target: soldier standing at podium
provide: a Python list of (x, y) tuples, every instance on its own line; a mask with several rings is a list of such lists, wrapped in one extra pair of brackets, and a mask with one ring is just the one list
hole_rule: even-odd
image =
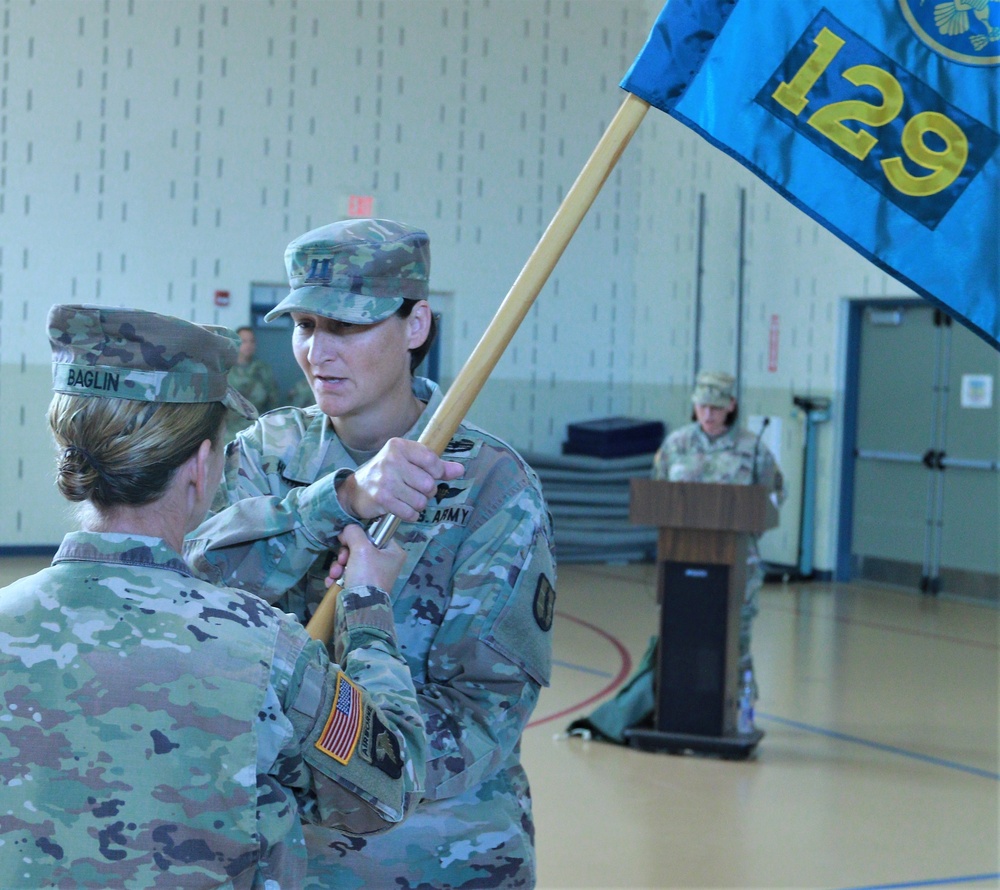
[[(737, 426), (738, 407), (735, 395), (735, 377), (722, 371), (703, 371), (698, 374), (691, 399), (693, 404), (692, 421), (667, 436), (654, 458), (653, 478), (678, 482), (698, 482), (732, 484), (759, 484), (767, 487), (776, 506), (785, 500), (783, 476), (771, 451), (761, 441), (761, 437)], [(739, 650), (741, 677), (747, 669), (753, 672), (751, 648), (751, 625), (758, 611), (759, 594), (764, 575), (756, 541), (751, 539), (748, 551), (746, 588), (740, 614)]]

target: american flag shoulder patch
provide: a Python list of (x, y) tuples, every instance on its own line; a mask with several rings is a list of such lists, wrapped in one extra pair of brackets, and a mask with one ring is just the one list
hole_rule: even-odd
[(363, 712), (361, 690), (342, 672), (338, 672), (333, 706), (323, 731), (315, 743), (315, 747), (343, 764), (347, 764), (352, 756), (361, 733)]

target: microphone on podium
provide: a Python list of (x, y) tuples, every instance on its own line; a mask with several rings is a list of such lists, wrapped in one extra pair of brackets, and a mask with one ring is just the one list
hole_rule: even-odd
[(752, 473), (752, 484), (757, 484), (758, 480), (758, 468), (757, 461), (760, 443), (766, 429), (770, 422), (770, 417), (766, 415), (763, 419), (760, 430), (756, 438), (753, 454)]

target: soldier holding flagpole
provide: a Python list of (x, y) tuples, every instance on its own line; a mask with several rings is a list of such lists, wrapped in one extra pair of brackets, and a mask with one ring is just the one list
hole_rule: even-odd
[(317, 401), (313, 407), (275, 410), (238, 436), (228, 452), (223, 485), (212, 516), (190, 537), (188, 553), (204, 570), (250, 587), (307, 622), (326, 591), (337, 534), (346, 522), (391, 514), (402, 520), (395, 535), (408, 557), (392, 594), (397, 631), (412, 674), (427, 730), (429, 753), (424, 800), (392, 841), (306, 828), (312, 888), (431, 886), (436, 888), (534, 886), (535, 864), (530, 789), (520, 758), (520, 736), (550, 675), (555, 579), (551, 525), (537, 477), (510, 446), (478, 427), (462, 421), (439, 454), (417, 441), (444, 398), (434, 383), (412, 375), (433, 337), (428, 295), (429, 239), (424, 230), (388, 220), (354, 219), (323, 226), (292, 241), (285, 254), (291, 292), (266, 318), (292, 315), (292, 349)]

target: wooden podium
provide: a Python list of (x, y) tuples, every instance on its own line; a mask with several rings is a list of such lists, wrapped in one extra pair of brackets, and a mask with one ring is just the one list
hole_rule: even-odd
[(654, 729), (627, 729), (626, 738), (631, 747), (675, 753), (686, 750), (720, 754), (728, 759), (747, 758), (764, 734), (759, 730), (740, 734), (736, 727), (739, 686), (739, 617), (745, 590), (749, 539), (778, 524), (778, 515), (765, 486), (675, 482), (635, 478), (631, 482), (630, 522), (658, 527), (656, 588), (661, 611)]

